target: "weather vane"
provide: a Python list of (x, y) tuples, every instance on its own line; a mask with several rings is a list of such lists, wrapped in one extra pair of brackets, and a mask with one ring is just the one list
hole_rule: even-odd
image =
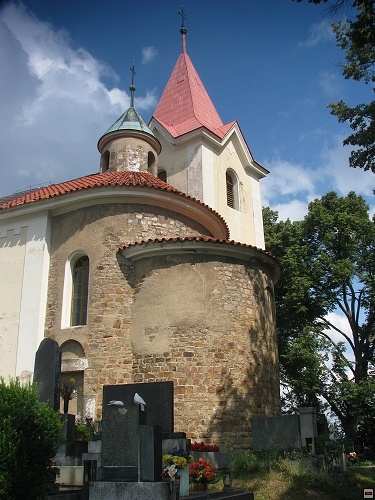
[(132, 74), (132, 78), (130, 88), (129, 86), (130, 94), (130, 107), (134, 107), (134, 92), (136, 89), (135, 85), (134, 84), (134, 75), (136, 75), (136, 73), (134, 67), (134, 62), (133, 60), (133, 64), (130, 70)]

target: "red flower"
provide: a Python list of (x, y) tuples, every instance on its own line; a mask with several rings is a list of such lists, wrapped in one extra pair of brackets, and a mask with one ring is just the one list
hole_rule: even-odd
[(214, 469), (209, 461), (205, 461), (203, 458), (199, 458), (197, 462), (190, 464), (189, 470), (189, 474), (193, 479), (194, 482), (208, 482), (214, 479), (216, 476)]
[(191, 450), (193, 451), (206, 452), (219, 452), (220, 450), (218, 446), (216, 445), (207, 444), (203, 442), (193, 442), (195, 443), (191, 443)]

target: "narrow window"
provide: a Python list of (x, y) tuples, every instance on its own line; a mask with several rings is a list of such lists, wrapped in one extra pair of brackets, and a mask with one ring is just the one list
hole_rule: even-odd
[(148, 171), (150, 172), (154, 166), (155, 164), (155, 156), (152, 152), (148, 152)]
[(101, 173), (102, 173), (106, 172), (109, 168), (109, 164), (110, 154), (108, 150), (107, 150), (102, 154), (100, 164)]
[(230, 174), (226, 173), (226, 183), (227, 201), (227, 205), (232, 208), (234, 208), (234, 185), (232, 177), (231, 178)]
[(87, 256), (80, 257), (74, 265), (72, 272), (72, 294), (71, 317), (71, 326), (85, 325), (87, 321), (87, 312), (88, 290), (89, 266), (89, 260)]
[(158, 173), (158, 178), (163, 181), (166, 182), (167, 182), (167, 174), (165, 170), (160, 170)]
[(227, 206), (237, 211), (241, 210), (240, 209), (239, 196), (239, 184), (237, 176), (234, 170), (228, 169), (226, 172), (226, 186)]

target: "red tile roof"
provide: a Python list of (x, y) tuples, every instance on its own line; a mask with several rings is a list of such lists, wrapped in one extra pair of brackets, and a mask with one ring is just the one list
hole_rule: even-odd
[(183, 51), (179, 57), (159, 102), (153, 116), (174, 138), (199, 128), (204, 127), (222, 139), (230, 128), (235, 122), (224, 125), (219, 116), (203, 84), (187, 53)]
[(233, 240), (226, 240), (218, 239), (208, 236), (189, 236), (187, 237), (161, 238), (155, 239), (150, 239), (142, 241), (138, 241), (127, 244), (120, 248), (119, 247), (119, 251), (145, 245), (163, 243), (190, 242), (203, 242), (219, 244), (224, 246), (229, 245), (233, 247), (240, 247), (245, 249), (254, 250), (264, 255), (269, 257), (274, 260), (277, 265), (282, 269), (281, 261), (271, 253), (265, 250), (259, 248), (255, 246), (243, 243), (238, 242)]
[(21, 194), (15, 193), (14, 198), (10, 199), (10, 196), (7, 196), (7, 201), (0, 205), (1, 210), (33, 202), (39, 201), (73, 192), (95, 187), (108, 186), (129, 186), (129, 185), (150, 187), (162, 189), (169, 191), (178, 192), (175, 188), (146, 172), (132, 172), (128, 171), (120, 172), (116, 171), (114, 172), (107, 172), (103, 174), (98, 173), (65, 182), (44, 187)]
[(15, 193), (14, 198), (7, 196), (6, 202), (0, 203), (0, 210), (10, 209), (22, 205), (45, 200), (67, 194), (92, 188), (107, 186), (140, 186), (148, 188), (153, 188), (175, 193), (194, 201), (207, 208), (222, 220), (225, 221), (220, 215), (205, 204), (175, 188), (162, 180), (147, 172), (123, 171), (124, 172), (115, 171), (113, 172), (106, 172), (102, 174), (98, 173), (65, 182), (44, 187), (24, 193)]
[(237, 242), (233, 240), (223, 240), (214, 238), (210, 236), (189, 236), (185, 237), (160, 238), (137, 241), (127, 244), (118, 249), (120, 250), (150, 243), (161, 243), (190, 241), (194, 241), (201, 242), (199, 241), (218, 243), (229, 244), (246, 248), (250, 248), (262, 251), (264, 253), (272, 255), (265, 251), (266, 250), (261, 250), (254, 246), (243, 243)]

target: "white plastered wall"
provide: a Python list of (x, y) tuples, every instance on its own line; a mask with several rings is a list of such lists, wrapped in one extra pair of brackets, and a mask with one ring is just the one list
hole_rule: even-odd
[(44, 328), (47, 293), (49, 261), (49, 254), (48, 247), (49, 235), (48, 214), (44, 214), (2, 221), (0, 223), (0, 274), (1, 278), (0, 297), (0, 376), (6, 378), (18, 376), (25, 380), (31, 377), (34, 367), (35, 353), (44, 335)]
[[(159, 158), (159, 168), (167, 170), (167, 182), (176, 188), (198, 199), (219, 213), (226, 221), (230, 230), (230, 239), (264, 249), (264, 241), (260, 185), (259, 181), (260, 175), (251, 166), (251, 159), (236, 130), (227, 137), (222, 145), (204, 139), (199, 135), (177, 145), (172, 145), (158, 130), (154, 129), (155, 134), (162, 144), (162, 152)], [(238, 182), (236, 187), (238, 198), (239, 210), (227, 206), (226, 181), (226, 173), (228, 169), (235, 173)]]

